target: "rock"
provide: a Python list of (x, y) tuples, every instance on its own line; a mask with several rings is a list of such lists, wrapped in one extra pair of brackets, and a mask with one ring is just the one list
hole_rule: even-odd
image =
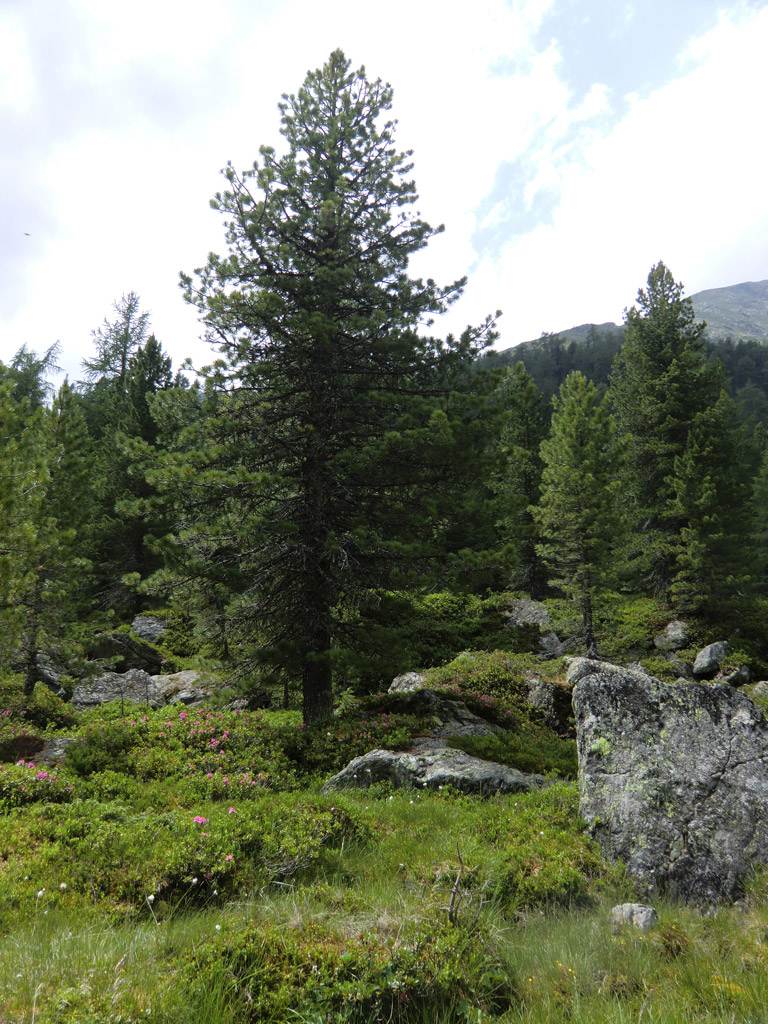
[(156, 644), (162, 637), (166, 631), (167, 627), (165, 621), (155, 616), (145, 615), (137, 615), (133, 620), (131, 624), (131, 628), (134, 633), (142, 639)]
[(719, 672), (720, 666), (728, 651), (728, 642), (721, 641), (709, 645), (698, 652), (693, 667), (693, 673), (696, 678), (711, 679)]
[(172, 703), (200, 704), (210, 697), (210, 689), (194, 685), (201, 679), (198, 672), (190, 670), (172, 674), (152, 676), (137, 668), (124, 673), (107, 672), (97, 677), (79, 682), (73, 690), (72, 705), (81, 710), (115, 700), (123, 700), (135, 703), (141, 703), (156, 708)]
[(549, 612), (543, 603), (530, 599), (517, 599), (510, 602), (507, 624), (514, 627), (535, 625), (541, 627), (548, 626), (550, 622)]
[(759, 681), (754, 684), (751, 691), (751, 695), (763, 699), (768, 698), (768, 681)]
[(729, 685), (735, 687), (741, 687), (749, 684), (751, 680), (751, 673), (749, 667), (742, 665), (735, 670), (719, 677), (717, 681), (725, 685)]
[(42, 748), (37, 754), (34, 759), (36, 763), (52, 765), (57, 765), (63, 763), (68, 748), (74, 741), (74, 737), (55, 737), (46, 740)]
[(657, 915), (654, 908), (639, 903), (625, 903), (613, 907), (611, 911), (611, 922), (614, 929), (628, 925), (643, 931), (648, 931), (657, 924)]
[(759, 710), (746, 696), (730, 687), (689, 683), (684, 686), (669, 685), (612, 665), (593, 663), (589, 672), (583, 662), (573, 697), (579, 759), (580, 811), (609, 859), (623, 861), (643, 893), (661, 893), (700, 904), (712, 904), (736, 897), (745, 878), (753, 866), (768, 863), (768, 724)]
[(415, 672), (407, 672), (394, 678), (388, 689), (388, 693), (397, 693), (412, 692), (420, 689), (424, 687), (426, 683), (425, 677), (419, 673)]
[(680, 620), (674, 620), (665, 627), (663, 632), (657, 635), (654, 639), (654, 644), (657, 649), (663, 652), (671, 652), (679, 650), (688, 646), (690, 639), (689, 628), (686, 623)]
[(38, 652), (36, 659), (38, 678), (44, 685), (58, 696), (64, 699), (67, 695), (66, 691), (61, 684), (61, 677), (65, 674), (65, 670), (59, 665), (55, 663), (49, 655), (43, 652)]
[(571, 693), (563, 687), (542, 680), (535, 677), (527, 680), (527, 703), (537, 714), (541, 719), (543, 723), (561, 735), (573, 735), (572, 719)]
[(98, 636), (90, 647), (87, 655), (94, 660), (109, 660), (114, 662), (113, 671), (124, 673), (131, 669), (139, 669), (151, 674), (161, 672), (163, 667), (163, 656), (147, 641), (123, 631), (116, 630)]
[(573, 688), (582, 679), (599, 673), (624, 674), (631, 678), (642, 679), (653, 679), (643, 667), (633, 667), (623, 668), (609, 663), (583, 657), (570, 657), (567, 661), (566, 683)]
[(432, 749), (413, 752), (399, 752), (377, 749), (354, 759), (341, 771), (326, 782), (324, 790), (328, 791), (346, 788), (366, 788), (374, 783), (387, 782), (398, 788), (409, 787), (435, 789), (446, 786), (451, 786), (463, 792), (487, 795), (498, 793), (526, 792), (545, 785), (545, 778), (537, 775), (527, 775), (507, 766), (479, 759), (448, 747), (433, 747)]
[(232, 700), (224, 706), (224, 710), (237, 711), (249, 711), (270, 708), (272, 704), (271, 695), (265, 690), (259, 690), (242, 697), (236, 698)]
[(427, 741), (443, 740), (453, 737), (484, 737), (502, 734), (504, 729), (490, 723), (470, 710), (464, 702), (427, 688), (409, 691), (401, 691), (397, 707), (399, 712), (424, 718), (430, 722), (429, 728), (419, 740), (421, 746)]
[(693, 678), (693, 665), (674, 654), (671, 653), (666, 655), (666, 659), (669, 663), (671, 668), (687, 680)]
[(554, 632), (549, 632), (540, 636), (538, 644), (540, 657), (547, 660), (562, 657), (566, 646)]
[(640, 662), (637, 661), (629, 663), (627, 667), (628, 670), (634, 672), (638, 672), (650, 678), (651, 677), (650, 673), (646, 670)]

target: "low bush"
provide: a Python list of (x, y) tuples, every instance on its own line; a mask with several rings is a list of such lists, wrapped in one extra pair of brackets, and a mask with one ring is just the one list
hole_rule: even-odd
[(72, 799), (74, 788), (71, 782), (54, 771), (30, 761), (19, 760), (15, 765), (0, 765), (0, 811), (26, 804), (38, 802), (53, 803), (63, 803)]
[(351, 936), (314, 925), (301, 930), (250, 927), (233, 936), (207, 944), (192, 955), (188, 968), (189, 985), (201, 998), (207, 989), (229, 990), (231, 1019), (243, 1024), (281, 1024), (290, 1019), (337, 1024), (419, 1024), (427, 1020), (439, 1020), (445, 1024), (483, 1020), (486, 1013), (497, 1015), (512, 1006), (517, 996), (508, 973), (480, 932), (451, 927), (442, 919), (404, 927), (400, 936), (392, 942), (375, 932)]
[(607, 882), (626, 887), (621, 870), (610, 866), (602, 859), (598, 846), (586, 834), (578, 813), (578, 796), (575, 785), (558, 784), (513, 801), (507, 816), (494, 818), (487, 824), (487, 833), (500, 847), (502, 855), (491, 880), (491, 891), (506, 906), (516, 910), (557, 906), (568, 906), (589, 901)]
[(11, 856), (6, 873), (5, 897), (28, 902), (41, 887), (54, 892), (64, 881), (68, 895), (79, 894), (144, 913), (166, 914), (177, 908), (204, 905), (228, 895), (300, 875), (319, 863), (325, 851), (345, 843), (366, 841), (369, 832), (354, 813), (326, 800), (272, 796), (222, 807), (202, 805), (194, 810), (136, 811), (119, 802), (78, 801), (58, 810), (38, 808), (24, 819), (28, 831), (26, 857)]

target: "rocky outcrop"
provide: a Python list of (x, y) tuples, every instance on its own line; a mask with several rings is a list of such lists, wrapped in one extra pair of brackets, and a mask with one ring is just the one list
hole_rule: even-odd
[(149, 642), (122, 630), (99, 634), (90, 646), (88, 652), (89, 659), (99, 661), (109, 660), (113, 667), (114, 672), (125, 673), (132, 669), (141, 670), (147, 673), (160, 673), (164, 667), (162, 654)]
[(418, 740), (420, 746), (427, 744), (438, 745), (443, 741), (452, 737), (483, 737), (501, 734), (503, 730), (471, 711), (464, 702), (453, 697), (430, 689), (422, 689), (400, 692), (397, 707), (397, 712), (416, 716), (425, 720), (425, 730)]
[(525, 792), (545, 785), (543, 776), (525, 774), (507, 766), (479, 759), (448, 747), (434, 747), (428, 750), (409, 752), (399, 752), (387, 750), (374, 750), (355, 759), (325, 784), (326, 791), (348, 788), (366, 788), (376, 783), (386, 782), (396, 787), (437, 789), (449, 786), (466, 793), (482, 794)]
[(133, 620), (131, 624), (131, 628), (134, 633), (142, 639), (156, 644), (163, 636), (166, 631), (166, 624), (164, 620), (156, 616), (144, 615), (137, 615)]
[(724, 640), (709, 645), (698, 652), (693, 665), (693, 673), (696, 678), (703, 679), (711, 679), (716, 676), (728, 651), (728, 644)]
[(75, 686), (72, 697), (73, 706), (82, 710), (111, 701), (120, 700), (143, 704), (154, 708), (173, 703), (192, 705), (200, 704), (211, 695), (210, 688), (200, 685), (200, 674), (192, 670), (163, 675), (151, 675), (139, 669), (133, 669), (123, 673), (107, 672), (97, 677), (81, 681)]
[(388, 693), (397, 693), (412, 692), (423, 688), (426, 683), (426, 679), (422, 674), (413, 671), (399, 675), (393, 679), (388, 689)]
[(674, 652), (688, 646), (690, 641), (690, 636), (689, 629), (686, 623), (680, 620), (674, 620), (667, 625), (663, 631), (654, 638), (654, 646), (659, 650), (665, 653), (670, 652)]
[(561, 641), (559, 637), (553, 632), (547, 632), (539, 637), (538, 646), (538, 653), (541, 659), (548, 660), (558, 658), (562, 656), (567, 648), (567, 642)]
[(751, 672), (748, 666), (742, 665), (729, 673), (722, 675), (717, 680), (724, 685), (729, 685), (735, 687), (740, 687), (748, 685), (751, 680)]
[(577, 731), (581, 812), (608, 858), (622, 860), (644, 893), (662, 892), (692, 902), (711, 904), (736, 896), (748, 871), (755, 865), (768, 863), (768, 725), (755, 704), (732, 687), (695, 684), (676, 686), (614, 666), (575, 658), (570, 667), (576, 680), (573, 698)]

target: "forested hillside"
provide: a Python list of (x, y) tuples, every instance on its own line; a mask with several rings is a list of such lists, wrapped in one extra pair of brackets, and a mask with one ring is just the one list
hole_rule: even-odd
[(282, 149), (265, 148), (243, 174), (228, 165), (213, 204), (224, 222), (221, 249), (180, 279), (212, 348), (209, 367), (173, 366), (138, 294), (127, 290), (92, 333), (92, 351), (75, 381), (56, 374), (57, 349), (20, 349), (0, 370), (0, 925), (0, 1020), (23, 1024), (257, 1024), (298, 1020), (336, 1024), (765, 1020), (768, 810), (768, 526), (768, 348), (755, 341), (714, 341), (670, 268), (657, 262), (643, 282), (629, 282), (626, 321), (495, 353), (497, 313), (457, 336), (440, 334), (440, 319), (466, 285), (413, 277), (411, 260), (439, 232), (419, 216), (410, 154), (398, 151), (390, 88), (336, 52), (280, 105)]

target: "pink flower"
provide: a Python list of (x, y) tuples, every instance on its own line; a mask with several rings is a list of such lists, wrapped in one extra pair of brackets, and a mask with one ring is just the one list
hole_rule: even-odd
[(238, 812), (234, 806), (229, 806), (231, 807), (228, 807), (227, 812), (229, 814), (234, 814)]
[(225, 861), (228, 862), (233, 862), (234, 858), (233, 854), (230, 853), (225, 856)]
[(219, 745), (219, 741), (216, 737), (212, 737), (209, 742), (211, 747), (215, 749)]
[(49, 774), (46, 770), (41, 770), (37, 772), (35, 777), (39, 781), (44, 781), (49, 779)]
[(209, 772), (206, 773), (206, 778), (209, 779), (213, 779), (214, 775), (214, 773), (209, 771)]
[(184, 711), (181, 711), (178, 716), (179, 720), (183, 721), (187, 719), (188, 717), (188, 712)]
[(193, 818), (194, 823), (199, 825), (203, 825), (208, 824), (208, 818), (198, 815)]

